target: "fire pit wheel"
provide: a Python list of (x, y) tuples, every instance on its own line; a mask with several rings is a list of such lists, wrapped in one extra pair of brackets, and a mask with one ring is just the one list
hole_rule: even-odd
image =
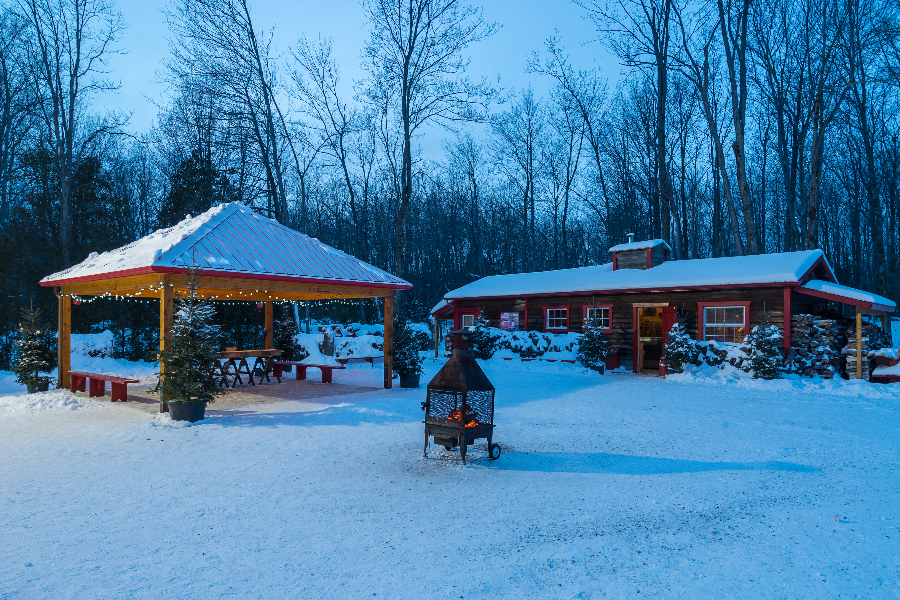
[(494, 444), (488, 445), (488, 452), (490, 460), (496, 460), (501, 455), (501, 450), (499, 446)]

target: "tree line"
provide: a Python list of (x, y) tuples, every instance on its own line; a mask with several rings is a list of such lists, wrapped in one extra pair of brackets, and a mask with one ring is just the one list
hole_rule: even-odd
[[(126, 24), (112, 0), (20, 0), (0, 6), (0, 238), (2, 289), (0, 367), (8, 358), (9, 342), (20, 308), (31, 301), (55, 313), (53, 293), (37, 286), (39, 278), (223, 202), (235, 201), (413, 282), (402, 304), (418, 320), (446, 291), (487, 275), (608, 263), (608, 249), (629, 234), (669, 241), (677, 260), (822, 248), (842, 282), (900, 299), (898, 92), (900, 84), (900, 7), (892, 0), (614, 0), (576, 0), (596, 26), (598, 43), (618, 57), (625, 73), (612, 86), (598, 69), (580, 68), (559, 36), (537, 42), (527, 68), (543, 95), (530, 88), (511, 90), (470, 74), (468, 57), (501, 26), (485, 19), (480, 8), (462, 0), (363, 0), (369, 35), (362, 54), (363, 81), (344, 82), (331, 40), (310, 32), (287, 47), (275, 48), (271, 32), (259, 29), (245, 0), (171, 0), (164, 12), (172, 34), (169, 57), (160, 68), (170, 91), (151, 130), (133, 133), (125, 112), (103, 109), (98, 95), (118, 89), (108, 59), (122, 50)], [(108, 301), (75, 314), (76, 332), (112, 326), (137, 350), (153, 344), (151, 308)], [(227, 330), (249, 336), (262, 322), (252, 308), (222, 307)], [(423, 156), (422, 141), (443, 127), (443, 157)]]

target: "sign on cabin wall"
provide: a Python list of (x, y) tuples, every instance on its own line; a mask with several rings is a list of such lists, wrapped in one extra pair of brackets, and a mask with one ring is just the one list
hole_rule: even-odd
[(517, 312), (509, 313), (505, 312), (501, 313), (500, 328), (506, 331), (519, 331), (519, 313)]

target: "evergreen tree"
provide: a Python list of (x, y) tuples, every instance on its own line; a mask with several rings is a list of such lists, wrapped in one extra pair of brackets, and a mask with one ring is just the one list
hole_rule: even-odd
[(198, 150), (194, 150), (189, 158), (183, 160), (173, 175), (169, 192), (163, 200), (157, 222), (157, 226), (162, 228), (172, 226), (184, 219), (187, 214), (195, 216), (204, 212), (214, 206), (229, 201), (229, 183), (227, 177), (219, 173), (213, 164), (209, 153)]
[(298, 327), (290, 311), (285, 310), (281, 318), (274, 323), (274, 348), (282, 350), (281, 360), (289, 361), (296, 360), (302, 360), (309, 355), (297, 342), (296, 337), (300, 332)]
[(605, 369), (605, 363), (608, 352), (608, 340), (606, 335), (602, 330), (602, 322), (598, 316), (593, 316), (586, 321), (583, 334), (579, 344), (577, 358), (580, 364), (589, 369), (595, 370), (602, 374)]
[(215, 397), (226, 392), (218, 386), (220, 379), (217, 375), (220, 331), (220, 327), (214, 323), (215, 308), (210, 303), (199, 298), (196, 293), (195, 274), (191, 273), (187, 297), (178, 300), (178, 309), (174, 318), (167, 350), (160, 352), (161, 375), (156, 390), (170, 403), (211, 403)]
[(18, 335), (15, 341), (15, 359), (12, 366), (12, 370), (16, 375), (16, 382), (22, 385), (35, 385), (43, 381), (49, 381), (49, 376), (40, 376), (40, 373), (47, 373), (55, 366), (54, 345), (54, 333), (50, 329), (49, 324), (40, 325), (41, 311), (32, 307), (22, 311), (22, 320), (18, 326)]
[(699, 350), (695, 342), (689, 335), (687, 331), (686, 317), (680, 315), (676, 322), (668, 333), (664, 350), (666, 368), (668, 373), (682, 373), (686, 364), (696, 364), (700, 354)]
[(423, 359), (418, 350), (418, 345), (412, 330), (405, 318), (397, 317), (394, 323), (394, 332), (392, 360), (393, 375), (405, 377), (420, 375), (423, 371), (421, 364)]
[(486, 360), (491, 358), (496, 350), (496, 338), (492, 337), (489, 326), (489, 322), (483, 315), (483, 311), (476, 320), (474, 327), (469, 337), (471, 348), (475, 358)]
[(765, 314), (760, 325), (753, 327), (750, 334), (745, 338), (744, 345), (748, 348), (750, 356), (748, 366), (754, 378), (758, 378), (770, 380), (775, 379), (781, 379), (784, 368), (784, 362), (782, 354), (782, 333), (777, 326), (771, 324), (770, 316)]

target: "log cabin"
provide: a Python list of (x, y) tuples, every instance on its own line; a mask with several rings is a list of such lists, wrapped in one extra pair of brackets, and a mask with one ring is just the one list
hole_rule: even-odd
[(492, 327), (513, 326), (519, 330), (555, 333), (581, 332), (588, 317), (599, 316), (612, 348), (617, 348), (621, 366), (635, 373), (657, 373), (667, 333), (678, 317), (683, 318), (694, 339), (740, 343), (752, 327), (760, 323), (764, 315), (784, 333), (784, 352), (789, 353), (791, 341), (791, 315), (819, 313), (835, 303), (855, 307), (859, 327), (861, 314), (886, 315), (896, 309), (895, 303), (887, 298), (839, 284), (822, 250), (815, 250), (747, 256), (683, 260), (672, 260), (672, 248), (662, 239), (624, 243), (610, 248), (611, 262), (601, 265), (551, 271), (489, 276), (448, 292), (431, 313), (437, 319), (452, 319), (454, 329), (471, 328), (482, 314)]

